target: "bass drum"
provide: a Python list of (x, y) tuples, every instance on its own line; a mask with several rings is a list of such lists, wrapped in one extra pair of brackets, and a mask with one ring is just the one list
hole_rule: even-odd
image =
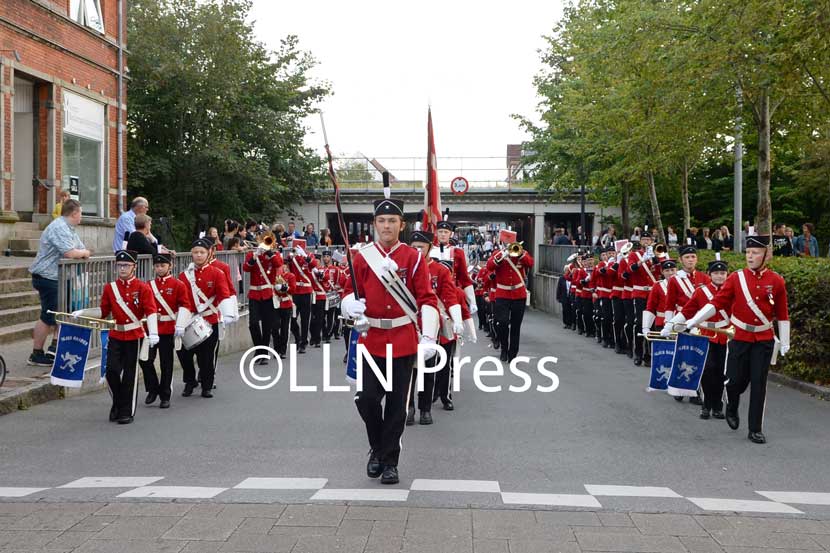
[(190, 350), (195, 348), (210, 337), (213, 331), (212, 327), (202, 316), (197, 314), (193, 317), (182, 338), (182, 344), (185, 349)]

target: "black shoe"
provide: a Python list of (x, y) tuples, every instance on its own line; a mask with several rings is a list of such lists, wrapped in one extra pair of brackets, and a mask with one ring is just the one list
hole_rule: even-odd
[(683, 400), (683, 396), (674, 396), (675, 401), (680, 402), (684, 401)]
[(197, 386), (191, 383), (186, 383), (183, 390), (182, 395), (184, 397), (190, 397), (192, 394), (194, 389)]
[(395, 484), (399, 483), (399, 477), (398, 470), (396, 466), (386, 465), (383, 470), (381, 478), (381, 484)]
[(690, 398), (689, 402), (693, 405), (702, 406), (703, 402), (701, 398), (697, 396), (695, 396)]
[(321, 344), (320, 343), (317, 343), (313, 344), (313, 347), (316, 348), (320, 348), (321, 346)]
[(168, 409), (170, 406), (170, 401), (168, 400), (161, 400), (159, 407), (159, 408), (164, 409)]
[(115, 406), (113, 406), (110, 411), (109, 414), (109, 421), (111, 422), (115, 422), (118, 418), (117, 410)]
[(452, 400), (448, 399), (444, 400), (445, 399), (442, 399), (443, 409), (447, 411), (452, 411), (454, 410), (454, 406)]
[(268, 361), (269, 362), (267, 358), (261, 358), (257, 360), (256, 364), (261, 366), (266, 365), (268, 365)]
[(641, 366), (643, 362), (643, 360), (639, 358), (635, 358), (633, 362), (635, 366)]
[(201, 397), (206, 398), (212, 398), (214, 397), (211, 390), (202, 389)]
[(712, 417), (715, 419), (723, 420), (725, 417), (724, 413), (720, 410), (716, 409), (712, 411)]
[(423, 409), (420, 413), (420, 417), (419, 422), (420, 425), (429, 425), (433, 424), (433, 419), (430, 411), (423, 411)]
[(154, 403), (158, 397), (158, 394), (154, 392), (149, 392), (146, 397), (145, 401), (145, 405), (150, 405)]
[(414, 421), (415, 409), (414, 407), (409, 407), (408, 410), (406, 421), (406, 426), (410, 426), (414, 425), (415, 419)]
[(306, 353), (306, 349), (305, 346), (300, 346), (298, 349), (298, 353), (300, 354), (304, 354)]
[(280, 359), (284, 360), (285, 358), (286, 360), (286, 354), (284, 353), (280, 353), (279, 355)]
[(699, 417), (704, 420), (708, 420), (710, 417), (710, 410), (704, 407), (701, 411)]
[(343, 361), (343, 363), (347, 363), (348, 359), (348, 354), (344, 354)]
[(740, 421), (738, 413), (736, 412), (733, 413), (727, 410), (725, 416), (726, 421), (731, 429), (736, 430), (739, 428)]
[(578, 329), (577, 331), (578, 335), (583, 335), (584, 333), (585, 332), (581, 329)]
[(367, 476), (371, 478), (378, 478), (383, 472), (383, 467), (380, 462), (378, 458), (375, 454), (373, 450), (370, 450), (369, 455), (369, 459), (367, 465)]
[(615, 346), (615, 353), (618, 354), (623, 354), (625, 353), (621, 347), (619, 346)]
[(509, 356), (508, 352), (503, 350), (500, 355), (500, 360), (504, 362), (510, 361), (509, 360)]
[(125, 415), (123, 416), (119, 416), (117, 420), (117, 423), (121, 425), (127, 424), (131, 424), (134, 420), (133, 416)]
[(54, 361), (54, 357), (52, 357), (42, 352), (36, 353), (33, 352), (29, 357), (27, 361), (27, 365), (36, 366), (51, 367)]
[(766, 443), (766, 439), (763, 433), (759, 432), (753, 432), (751, 430), (748, 434), (748, 439), (754, 443), (758, 444), (762, 444)]
[(633, 352), (632, 350), (628, 350), (627, 352), (626, 350), (626, 354), (629, 358), (633, 358), (634, 357)]

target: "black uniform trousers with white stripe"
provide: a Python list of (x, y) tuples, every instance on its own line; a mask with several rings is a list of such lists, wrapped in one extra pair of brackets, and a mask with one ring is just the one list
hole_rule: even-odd
[[(162, 400), (170, 400), (172, 391), (171, 388), (173, 373), (174, 350), (175, 338), (173, 334), (163, 334), (159, 336), (159, 342), (157, 346), (149, 348), (149, 353), (147, 361), (138, 360), (142, 370), (146, 393), (156, 393)], [(158, 355), (159, 360), (161, 376), (160, 380), (155, 368), (155, 360)]]
[(114, 409), (119, 417), (135, 415), (138, 378), (137, 369), (138, 357), (142, 340), (119, 340), (110, 336), (107, 347), (106, 380), (112, 395)]
[(734, 340), (729, 341), (726, 368), (727, 412), (737, 413), (741, 395), (750, 386), (750, 397), (748, 429), (752, 432), (762, 432), (767, 380), (771, 359), (774, 347), (774, 341), (747, 342)]

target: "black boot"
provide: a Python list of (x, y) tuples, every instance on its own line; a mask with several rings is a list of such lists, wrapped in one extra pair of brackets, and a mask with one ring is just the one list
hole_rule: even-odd
[(131, 424), (134, 420), (133, 416), (127, 415), (118, 416), (117, 423), (121, 425), (127, 424)]
[(162, 409), (168, 409), (170, 406), (170, 401), (165, 399), (160, 402), (160, 406), (158, 406)]
[(150, 405), (154, 403), (156, 400), (158, 396), (156, 392), (149, 392), (146, 397), (145, 402), (146, 405)]
[(643, 362), (644, 361), (640, 358), (634, 358), (634, 360), (633, 362), (635, 366), (641, 366)]
[(710, 417), (710, 409), (703, 407), (701, 410), (699, 417), (704, 420), (708, 420)]
[(766, 443), (766, 439), (763, 433), (759, 432), (753, 432), (751, 430), (748, 434), (748, 439), (754, 443), (758, 444), (762, 444)]
[(725, 416), (722, 410), (717, 409), (713, 409), (712, 414), (712, 418), (722, 420), (726, 417)]
[(703, 402), (702, 400), (699, 396), (695, 396), (690, 398), (689, 402), (694, 405), (702, 406)]
[(191, 396), (196, 386), (194, 384), (190, 383), (186, 383), (183, 390), (182, 395), (183, 397), (187, 397)]
[(504, 362), (510, 361), (509, 360), (509, 356), (508, 352), (503, 350), (500, 355), (500, 360)]
[(399, 483), (399, 475), (397, 467), (390, 465), (386, 465), (383, 470), (381, 478), (381, 484), (395, 484)]
[(423, 411), (423, 409), (420, 413), (420, 417), (419, 422), (420, 425), (429, 425), (433, 424), (433, 419), (430, 411)]
[(369, 454), (369, 458), (366, 469), (368, 477), (373, 478), (378, 478), (383, 471), (383, 467), (380, 462), (373, 450), (370, 450)]
[(444, 399), (442, 398), (443, 409), (447, 411), (452, 411), (454, 410), (454, 406), (452, 400), (448, 399)]
[(737, 409), (731, 410), (728, 406), (725, 414), (725, 418), (727, 423), (731, 429), (736, 430), (739, 428), (740, 421)]
[(410, 426), (414, 425), (415, 419), (414, 421), (415, 409), (414, 407), (409, 407), (406, 422), (406, 426)]
[(109, 414), (109, 421), (111, 422), (115, 422), (118, 418), (117, 410), (115, 406), (112, 406), (110, 411)]

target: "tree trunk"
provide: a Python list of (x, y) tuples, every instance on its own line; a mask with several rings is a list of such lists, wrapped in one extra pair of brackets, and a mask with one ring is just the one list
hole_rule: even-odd
[(623, 236), (618, 236), (619, 239), (627, 239), (631, 236), (631, 232), (629, 216), (629, 185), (626, 180), (622, 185), (621, 212), (622, 232)]
[(757, 176), (758, 196), (757, 213), (754, 226), (758, 234), (772, 235), (772, 217), (770, 191), (771, 171), (770, 148), (770, 103), (769, 90), (764, 90), (759, 99), (757, 124), (758, 122), (758, 172)]
[(657, 241), (661, 243), (666, 243), (657, 196), (653, 172), (649, 170), (646, 174), (646, 178), (648, 186), (652, 211), (653, 221), (657, 228), (658, 232), (658, 236)]
[(689, 172), (688, 161), (684, 159), (683, 163), (681, 187), (682, 193), (683, 223), (683, 231), (679, 241), (685, 244), (685, 238), (688, 234), (688, 231), (690, 227), (690, 207), (689, 203), (688, 180)]

